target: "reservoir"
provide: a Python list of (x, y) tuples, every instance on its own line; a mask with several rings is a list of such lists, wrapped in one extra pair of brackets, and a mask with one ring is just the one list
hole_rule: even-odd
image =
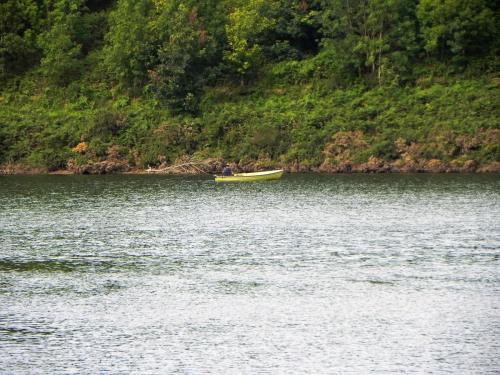
[(74, 176), (0, 176), (0, 374), (390, 374), (497, 374), (500, 368), (500, 175), (462, 174), (356, 174), (348, 175), (288, 174), (278, 181), (216, 184), (210, 176), (187, 177), (146, 175)]

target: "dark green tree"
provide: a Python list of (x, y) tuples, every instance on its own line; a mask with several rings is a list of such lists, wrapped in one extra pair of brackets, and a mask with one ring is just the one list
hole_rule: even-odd
[(308, 55), (318, 53), (319, 29), (318, 15), (319, 7), (316, 1), (308, 0), (277, 0), (275, 6), (265, 8), (271, 13), (267, 16), (276, 21), (274, 27), (267, 29), (265, 33), (259, 38), (262, 45), (264, 54), (268, 57), (274, 60), (291, 59), (300, 59)]
[(475, 56), (483, 56), (491, 52), (492, 47), (498, 47), (498, 34), (499, 30), (498, 3), (495, 7), (495, 1), (479, 0), (421, 0), (418, 6), (417, 13), (421, 28), (425, 49), (428, 53), (443, 59), (451, 59), (458, 63), (465, 63), (468, 57)]
[(113, 79), (117, 81), (121, 86), (139, 91), (147, 81), (147, 63), (150, 53), (149, 46), (149, 42), (152, 37), (148, 29), (149, 18), (154, 9), (154, 3), (150, 0), (118, 0), (116, 7), (109, 16), (109, 31), (106, 36), (106, 45), (104, 51), (104, 64)]
[(205, 24), (196, 7), (190, 8), (181, 3), (175, 8), (164, 6), (160, 8), (158, 17), (150, 23), (150, 29), (153, 35), (159, 36), (154, 42), (155, 50), (152, 57), (149, 70), (150, 86), (154, 93), (176, 111), (196, 112), (204, 83), (204, 73), (213, 60), (217, 45), (216, 40), (207, 30)]
[(417, 49), (416, 37), (415, 14), (416, 0), (323, 0), (322, 5), (323, 10), (320, 15), (323, 38), (322, 44), (327, 49), (332, 49), (334, 58), (338, 60), (336, 66), (342, 67), (342, 73), (349, 72), (354, 75), (361, 76), (368, 73), (380, 84), (387, 80), (398, 76), (404, 72)]
[(0, 81), (1, 81), (20, 73), (35, 63), (38, 58), (38, 53), (35, 37), (38, 31), (41, 17), (38, 2), (33, 0), (8, 0), (0, 2)]
[(47, 2), (48, 11), (46, 23), (46, 30), (38, 36), (37, 42), (43, 53), (41, 64), (42, 72), (53, 82), (57, 84), (65, 84), (76, 78), (80, 73), (82, 66), (82, 45), (78, 42), (77, 25), (80, 19), (84, 2), (83, 0), (57, 0)]

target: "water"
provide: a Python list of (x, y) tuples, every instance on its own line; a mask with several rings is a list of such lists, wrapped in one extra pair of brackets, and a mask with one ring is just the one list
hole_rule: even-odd
[(0, 374), (206, 374), (386, 374), (390, 373), (495, 374), (500, 373), (500, 175), (288, 175), (276, 182), (217, 185), (207, 177), (123, 176), (68, 176), (0, 177)]

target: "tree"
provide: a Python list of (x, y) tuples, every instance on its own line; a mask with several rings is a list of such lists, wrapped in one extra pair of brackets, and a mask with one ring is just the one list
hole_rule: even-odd
[(172, 109), (196, 113), (203, 82), (202, 76), (205, 65), (205, 58), (209, 53), (211, 43), (210, 38), (199, 18), (197, 8), (189, 8), (182, 4), (177, 9), (164, 11), (156, 21), (151, 24), (153, 32), (158, 31), (163, 28), (166, 33), (164, 39), (159, 42), (153, 62), (149, 71), (150, 80), (153, 90), (159, 98), (166, 101)]
[(311, 54), (317, 53), (319, 36), (318, 32), (319, 26), (317, 14), (319, 9), (315, 1), (307, 0), (278, 0), (275, 5), (266, 9), (269, 13), (267, 17), (274, 20), (274, 25), (266, 30), (260, 39), (264, 55), (274, 60), (293, 59), (300, 59)]
[(227, 41), (228, 47), (225, 53), (225, 59), (229, 64), (233, 66), (242, 79), (254, 71), (261, 61), (262, 48), (259, 42), (258, 36), (275, 25), (275, 21), (265, 14), (269, 14), (269, 8), (278, 5), (275, 0), (270, 1), (262, 0), (250, 0), (245, 5), (238, 7), (231, 12), (229, 16), (229, 21), (226, 27)]
[(442, 59), (452, 58), (456, 62), (461, 63), (465, 62), (467, 57), (484, 55), (489, 53), (490, 49), (498, 42), (498, 12), (493, 11), (494, 2), (482, 0), (421, 0), (418, 6), (417, 12), (426, 51)]
[(83, 6), (83, 0), (58, 0), (54, 2), (49, 2), (52, 7), (48, 12), (47, 25), (47, 30), (39, 36), (37, 42), (43, 53), (43, 57), (41, 61), (41, 68), (47, 77), (57, 84), (69, 82), (78, 75), (82, 66), (81, 58), (81, 44), (76, 41), (77, 35), (75, 28), (81, 14), (81, 9)]
[(38, 52), (35, 40), (35, 36), (38, 31), (40, 12), (37, 2), (33, 0), (9, 0), (0, 2), (0, 81), (8, 78), (13, 75), (21, 72), (36, 62), (38, 56)]
[(149, 50), (149, 41), (151, 37), (148, 30), (148, 25), (149, 17), (154, 9), (152, 0), (118, 0), (116, 8), (109, 16), (109, 31), (106, 36), (106, 46), (104, 50), (104, 65), (110, 73), (112, 77), (118, 81), (123, 87), (135, 89), (140, 89), (147, 81), (147, 65)]
[(321, 31), (324, 37), (322, 42), (325, 47), (335, 50), (334, 56), (344, 61), (340, 65), (347, 66), (351, 73), (360, 76), (366, 73), (375, 75), (379, 84), (383, 82), (384, 76), (389, 69), (396, 72), (408, 65), (408, 61), (416, 51), (415, 0), (324, 0), (322, 3), (323, 11), (320, 16), (322, 21)]
[[(156, 6), (156, 13), (149, 23), (150, 34), (156, 35), (151, 45), (151, 56), (148, 70), (150, 82), (149, 86), (159, 99), (168, 104), (171, 109), (177, 111), (194, 113), (198, 112), (198, 105), (209, 70), (220, 63), (223, 40), (223, 17), (219, 14), (224, 13), (216, 0), (211, 0), (203, 2), (193, 1), (168, 1), (158, 0)], [(200, 3), (201, 8), (193, 4)]]

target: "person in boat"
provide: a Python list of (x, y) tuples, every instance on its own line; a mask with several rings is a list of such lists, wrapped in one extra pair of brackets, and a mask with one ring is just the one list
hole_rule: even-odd
[(233, 173), (231, 169), (227, 163), (223, 169), (222, 174), (224, 176), (232, 176), (233, 174)]

